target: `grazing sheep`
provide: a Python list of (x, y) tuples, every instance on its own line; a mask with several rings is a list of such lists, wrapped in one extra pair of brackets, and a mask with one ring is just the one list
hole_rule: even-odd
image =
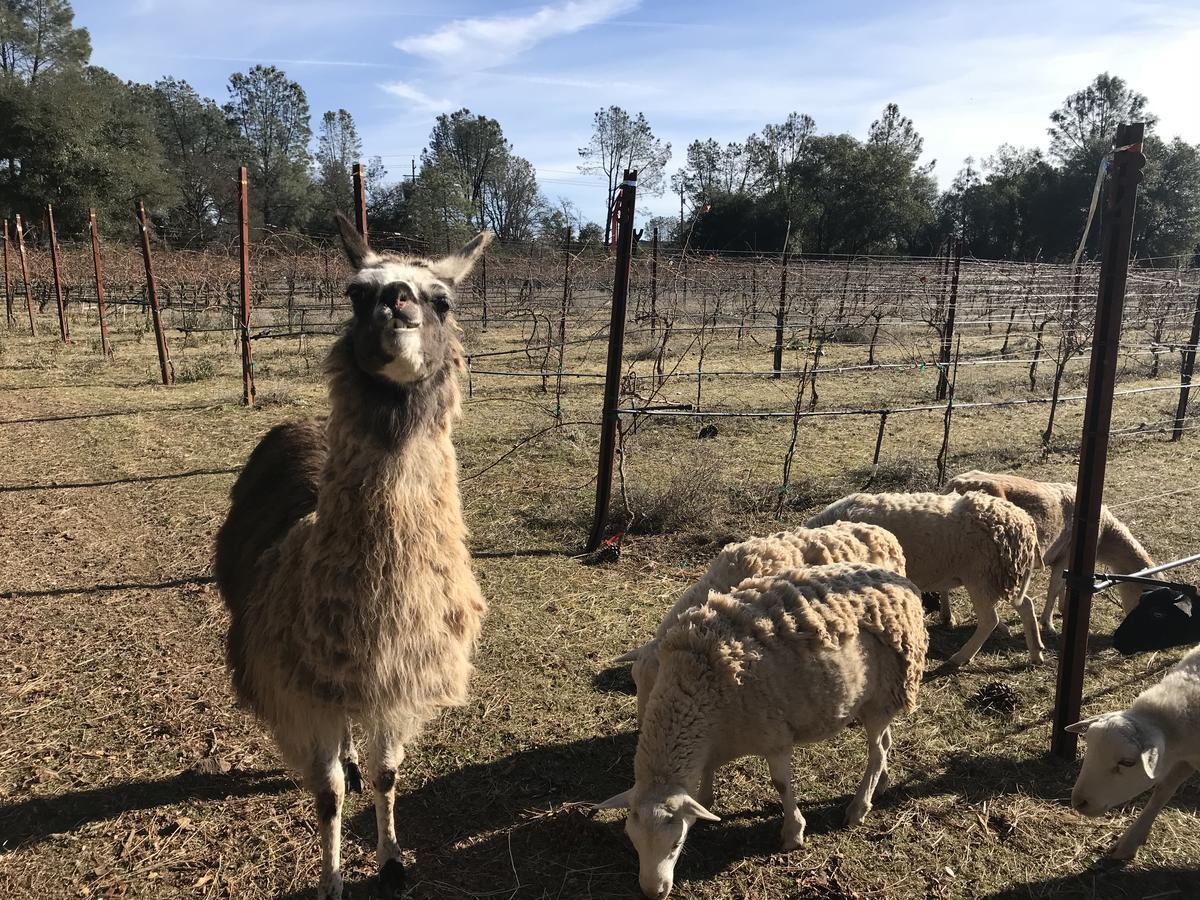
[(970, 595), (977, 617), (977, 630), (948, 662), (952, 667), (967, 665), (999, 623), (996, 604), (1006, 599), (1019, 611), (1032, 664), (1041, 664), (1045, 655), (1034, 611), (1026, 592), (1037, 555), (1037, 532), (1032, 518), (1009, 502), (978, 492), (969, 492), (963, 495), (927, 493), (853, 494), (834, 503), (808, 521), (809, 527), (840, 521), (868, 522), (884, 527), (896, 536), (904, 550), (907, 576), (923, 591), (941, 593), (943, 620), (950, 620), (948, 590), (962, 585)]
[(905, 575), (905, 561), (902, 549), (894, 536), (883, 528), (863, 523), (839, 522), (822, 528), (799, 528), (726, 545), (714, 559), (700, 580), (685, 591), (663, 618), (650, 642), (619, 657), (616, 662), (632, 662), (631, 673), (636, 685), (639, 721), (643, 719), (646, 703), (653, 688), (658, 667), (657, 652), (658, 642), (683, 611), (705, 601), (710, 591), (727, 592), (744, 580), (753, 576), (778, 574), (786, 570), (843, 562), (858, 562), (880, 566)]
[(656, 900), (666, 897), (672, 888), (674, 867), (689, 829), (697, 819), (719, 821), (709, 810), (714, 769), (747, 754), (765, 757), (784, 808), (783, 847), (789, 850), (802, 844), (806, 822), (797, 807), (791, 779), (792, 747), (831, 739), (855, 719), (863, 725), (868, 747), (867, 769), (845, 817), (849, 825), (860, 823), (870, 809), (874, 792), (886, 782), (891, 722), (899, 712), (914, 710), (923, 672), (927, 641), (919, 592), (911, 582), (893, 571), (863, 564), (836, 564), (743, 580), (732, 593), (711, 592), (701, 604), (682, 610), (660, 640), (658, 677), (648, 703), (635, 757), (635, 786), (599, 804), (599, 808), (629, 808), (626, 829), (638, 852), (642, 893)]
[(1146, 840), (1157, 815), (1183, 783), (1200, 767), (1200, 649), (1193, 649), (1158, 682), (1139, 695), (1127, 710), (1098, 715), (1069, 726), (1067, 730), (1085, 736), (1087, 744), (1082, 767), (1072, 792), (1072, 806), (1085, 816), (1098, 817), (1113, 807), (1124, 804), (1153, 785), (1154, 790), (1142, 812), (1121, 837), (1110, 854), (1117, 859), (1131, 859)]
[[(1065, 596), (1063, 573), (1066, 568), (1074, 514), (1075, 486), (1065, 483), (1041, 482), (1014, 475), (989, 473), (973, 470), (952, 478), (946, 485), (946, 492), (981, 491), (1009, 501), (1026, 511), (1033, 518), (1037, 528), (1042, 561), (1051, 570), (1046, 600), (1040, 619), (1041, 631), (1054, 633), (1052, 618), (1056, 606), (1061, 609)], [(1099, 541), (1097, 547), (1097, 562), (1117, 574), (1129, 574), (1155, 565), (1150, 556), (1125, 525), (1104, 506), (1101, 510)], [(1123, 609), (1127, 614), (1138, 604), (1144, 585), (1126, 583), (1117, 586)]]
[(456, 254), (434, 261), (374, 253), (340, 213), (336, 220), (355, 273), (348, 288), (354, 316), (327, 358), (331, 406), (328, 422), (310, 420), (277, 426), (257, 446), (231, 491), (232, 506), (216, 540), (215, 575), (231, 615), (226, 657), (237, 697), (269, 727), (285, 760), (303, 773), (316, 801), (322, 857), (319, 898), (341, 898), (340, 827), (344, 789), (358, 782), (357, 756), (350, 739), (350, 719), (360, 722), (369, 737), (377, 822), (379, 886), (384, 897), (399, 897), (405, 875), (394, 823), (395, 778), (405, 747), (440, 708), (464, 702), (474, 648), (486, 607), (469, 564), (450, 426), (459, 413), (462, 352), (451, 311), (451, 287), (467, 275), (491, 236), (482, 233)]

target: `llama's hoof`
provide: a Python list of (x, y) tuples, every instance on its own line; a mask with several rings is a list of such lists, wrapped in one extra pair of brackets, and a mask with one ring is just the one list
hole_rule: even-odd
[(345, 760), (343, 764), (345, 787), (346, 791), (352, 793), (361, 793), (363, 790), (363, 783), (361, 771), (356, 761)]
[(399, 900), (403, 893), (405, 885), (405, 872), (403, 864), (399, 859), (390, 859), (385, 862), (378, 875), (377, 896), (386, 900)]

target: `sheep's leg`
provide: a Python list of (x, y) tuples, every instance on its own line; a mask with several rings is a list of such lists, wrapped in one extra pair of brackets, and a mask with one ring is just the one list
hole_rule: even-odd
[(399, 898), (404, 891), (405, 874), (396, 832), (394, 811), (395, 797), (395, 785), (397, 770), (404, 758), (404, 749), (399, 736), (393, 729), (379, 726), (371, 735), (370, 760), (372, 767), (378, 840), (377, 849), (378, 882), (379, 896), (386, 898)]
[(938, 598), (941, 624), (948, 627), (955, 625), (953, 611), (950, 599), (950, 589), (942, 589), (938, 594)]
[(354, 742), (351, 719), (347, 717), (345, 721), (344, 732), (340, 751), (345, 783), (347, 792), (356, 793), (362, 793), (362, 779), (358, 752)]
[(781, 799), (783, 810), (782, 843), (785, 852), (795, 849), (803, 844), (806, 822), (797, 805), (792, 782), (791, 747), (766, 758), (772, 782)]
[(1031, 665), (1041, 665), (1045, 659), (1045, 647), (1040, 636), (1037, 618), (1034, 610), (1032, 600), (1028, 595), (1024, 594), (1021, 601), (1016, 607), (1022, 620), (1026, 644), (1030, 657)]
[(1042, 632), (1049, 635), (1055, 633), (1053, 622), (1053, 614), (1056, 606), (1061, 607), (1065, 594), (1065, 583), (1063, 577), (1065, 566), (1055, 563), (1050, 566), (1049, 580), (1046, 599), (1041, 616), (1040, 627)]
[(1126, 860), (1133, 858), (1140, 847), (1148, 837), (1154, 821), (1159, 813), (1181, 785), (1196, 771), (1192, 765), (1181, 761), (1175, 765), (1155, 787), (1148, 802), (1136, 820), (1129, 826), (1110, 853), (1115, 859)]
[(315, 796), (322, 860), (321, 874), (318, 889), (318, 900), (341, 900), (343, 883), (340, 871), (341, 815), (344, 796), (344, 775), (339, 755), (341, 735), (337, 729), (330, 734), (320, 736), (314, 743), (314, 750), (309, 777), (310, 786)]
[(883, 769), (876, 784), (874, 793), (878, 794), (886, 790), (889, 783), (889, 770), (887, 766), (887, 758), (892, 745), (892, 739), (889, 726), (883, 730), (880, 736), (880, 742), (883, 750), (884, 762)]
[(707, 809), (711, 809), (714, 798), (714, 790), (713, 786), (714, 778), (714, 769), (710, 767), (706, 767), (703, 771), (697, 799), (699, 803)]
[(886, 784), (887, 754), (891, 744), (890, 727), (885, 723), (881, 729), (879, 723), (871, 720), (864, 720), (863, 724), (867, 739), (868, 758), (866, 770), (857, 792), (846, 813), (846, 825), (851, 826), (861, 823), (871, 809), (874, 794), (881, 782)]
[(961, 649), (954, 654), (948, 661), (948, 665), (955, 667), (962, 667), (970, 662), (994, 630), (999, 621), (994, 602), (978, 600), (975, 592), (971, 596), (978, 620), (977, 628)]

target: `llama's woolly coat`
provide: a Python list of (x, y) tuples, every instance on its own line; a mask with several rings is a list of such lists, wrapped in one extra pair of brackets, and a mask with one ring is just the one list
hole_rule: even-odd
[(643, 714), (646, 701), (653, 687), (658, 665), (656, 655), (657, 643), (683, 611), (704, 602), (712, 591), (727, 592), (746, 579), (755, 576), (778, 574), (788, 570), (844, 562), (857, 562), (879, 566), (903, 575), (905, 571), (905, 558), (899, 543), (891, 533), (880, 527), (863, 523), (840, 522), (820, 528), (799, 528), (726, 545), (713, 560), (705, 574), (682, 594), (660, 622), (652, 641), (622, 658), (633, 660), (632, 674), (637, 688), (639, 717)]
[(456, 349), (454, 365), (406, 393), (392, 415), (379, 414), (373, 393), (399, 390), (372, 379), (355, 366), (348, 336), (341, 338), (329, 355), (332, 414), (327, 423), (309, 421), (277, 427), (258, 447), (232, 490), (233, 507), (218, 538), (215, 568), (232, 618), (228, 655), (238, 697), (272, 728), (286, 754), (295, 711), (317, 702), (348, 716), (386, 717), (402, 736), (410, 739), (439, 708), (463, 703), (471, 670), (471, 656), (486, 608), (471, 569), (457, 486), (457, 462), (449, 431), (459, 408), (457, 378), (461, 355)]
[(666, 781), (678, 776), (693, 752), (704, 755), (703, 766), (715, 766), (744, 755), (765, 754), (798, 743), (814, 742), (832, 737), (869, 702), (886, 719), (915, 707), (924, 668), (927, 640), (919, 592), (913, 584), (895, 572), (864, 564), (835, 564), (747, 579), (730, 593), (711, 593), (703, 603), (683, 611), (662, 637), (659, 648), (660, 672), (645, 713), (635, 763), (637, 780)]
[(1032, 518), (1010, 502), (977, 492), (962, 494), (913, 493), (853, 494), (831, 504), (808, 521), (809, 528), (838, 521), (867, 522), (881, 526), (895, 535), (904, 550), (907, 577), (923, 591), (946, 591), (957, 586), (985, 585), (995, 600), (1007, 600), (1015, 606), (1020, 603), (1037, 555), (1037, 531)]

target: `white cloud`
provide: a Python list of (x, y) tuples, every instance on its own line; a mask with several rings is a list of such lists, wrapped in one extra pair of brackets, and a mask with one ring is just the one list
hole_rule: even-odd
[(456, 20), (430, 33), (397, 41), (395, 45), (403, 51), (435, 61), (449, 68), (495, 66), (509, 61), (547, 39), (575, 33), (629, 11), (636, 7), (641, 0), (569, 0), (564, 4), (544, 6), (527, 15), (504, 15), (487, 18), (472, 18)]
[(411, 83), (400, 81), (393, 81), (380, 84), (380, 88), (387, 93), (407, 101), (416, 109), (429, 112), (446, 112), (457, 106), (450, 101), (432, 97)]

